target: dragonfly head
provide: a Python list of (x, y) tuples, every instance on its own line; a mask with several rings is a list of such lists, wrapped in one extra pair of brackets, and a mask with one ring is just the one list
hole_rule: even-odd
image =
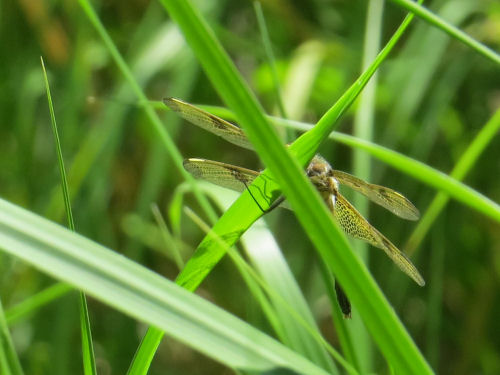
[(306, 171), (307, 175), (318, 190), (323, 193), (328, 193), (332, 195), (336, 196), (339, 188), (338, 183), (336, 179), (333, 174), (333, 169), (329, 163), (324, 159), (318, 155), (313, 158)]

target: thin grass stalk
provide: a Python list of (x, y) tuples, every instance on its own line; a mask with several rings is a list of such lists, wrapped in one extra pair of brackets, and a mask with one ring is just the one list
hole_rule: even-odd
[[(384, 8), (384, 0), (370, 0), (367, 7), (363, 49), (362, 71), (365, 71), (376, 57), (379, 51), (381, 42), (383, 12)], [(378, 79), (378, 74), (374, 73), (372, 78), (360, 95), (359, 102), (354, 118), (353, 131), (355, 137), (372, 142), (375, 111), (375, 98)], [(356, 338), (355, 350), (362, 372), (370, 372), (373, 368), (373, 358), (374, 352), (373, 343), (364, 325), (359, 317), (359, 314), (355, 313), (353, 317), (353, 322), (349, 326), (349, 332), (351, 336)], [(353, 174), (367, 181), (371, 180), (371, 160), (369, 155), (355, 148), (353, 154)], [(353, 198), (353, 204), (364, 217), (368, 219), (369, 215), (369, 206), (366, 198), (356, 194)], [(365, 263), (369, 262), (368, 244), (358, 241), (352, 246)], [(353, 310), (356, 312), (356, 305)]]
[[(71, 205), (69, 196), (69, 192), (61, 146), (57, 126), (49, 84), (44, 62), (42, 57), (40, 57), (45, 83), (47, 97), (51, 120), (53, 135), (54, 137), (59, 168), (65, 209), (67, 215), (68, 227), (71, 231), (75, 232), (75, 228)], [(86, 298), (84, 292), (79, 292), (79, 313), (81, 333), (82, 353), (83, 366), (85, 375), (94, 375), (97, 373), (96, 369), (95, 356), (93, 346), (88, 309)]]

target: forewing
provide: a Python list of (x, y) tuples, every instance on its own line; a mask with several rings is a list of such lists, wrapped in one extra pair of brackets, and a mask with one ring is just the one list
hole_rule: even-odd
[(399, 268), (414, 280), (418, 285), (423, 286), (425, 282), (412, 262), (394, 245), (365, 219), (341, 194), (337, 194), (335, 205), (333, 211), (335, 219), (347, 234), (355, 238), (363, 240), (381, 249), (397, 264)]
[(170, 109), (177, 113), (186, 120), (216, 135), (221, 137), (227, 141), (237, 145), (241, 147), (253, 150), (252, 146), (248, 140), (242, 129), (220, 118), (186, 102), (173, 98), (166, 98), (162, 100)]
[(338, 182), (351, 188), (361, 193), (374, 202), (387, 209), (398, 216), (408, 220), (417, 220), (419, 217), (419, 211), (408, 199), (398, 192), (389, 188), (379, 185), (371, 184), (345, 172), (335, 170), (333, 173)]
[(252, 170), (224, 163), (203, 159), (190, 158), (183, 161), (184, 168), (196, 178), (203, 179), (217, 185), (240, 192), (244, 191), (260, 173)]

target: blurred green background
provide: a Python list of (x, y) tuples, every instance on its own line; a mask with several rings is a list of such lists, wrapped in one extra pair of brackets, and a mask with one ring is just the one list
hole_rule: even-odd
[[(0, 7), (0, 197), (55, 221), (65, 223), (56, 156), (40, 62), (43, 55), (48, 72), (67, 170), (77, 231), (143, 264), (172, 280), (179, 273), (174, 261), (165, 254), (162, 240), (156, 231), (150, 205), (156, 203), (165, 215), (176, 189), (183, 181), (146, 119), (133, 94), (77, 2), (50, 0), (2, 0)], [(500, 295), (500, 229), (497, 223), (452, 200), (439, 216), (412, 258), (428, 283), (424, 289), (411, 284), (379, 250), (371, 250), (370, 269), (432, 367), (441, 374), (500, 374)], [(376, 93), (373, 141), (449, 173), (471, 141), (500, 105), (500, 73), (497, 65), (417, 19), (379, 73)], [(262, 4), (272, 44), (286, 112), (290, 118), (313, 123), (334, 103), (361, 71), (368, 1), (338, 0), (266, 0)], [(222, 105), (178, 31), (158, 2), (141, 0), (127, 1), (93, 1), (102, 21), (151, 101), (172, 95), (193, 103)], [(12, 334), (26, 374), (65, 374), (81, 372), (77, 295), (73, 292), (12, 325)], [(271, 71), (264, 52), (252, 1), (201, 1), (195, 2), (268, 113), (278, 114)], [(337, 339), (325, 299), (316, 256), (292, 213), (273, 211), (267, 219), (327, 338), (335, 344)], [(88, 300), (99, 374), (124, 374), (146, 327), (94, 300)], [(183, 122), (160, 106), (158, 111), (184, 157), (202, 157), (257, 169), (261, 168), (257, 157)], [(428, 7), (495, 50), (500, 50), (500, 2), (449, 0), (429, 2)], [(232, 263), (224, 259), (198, 290), (201, 295), (262, 329), (268, 329)], [(0, 297), (6, 310), (48, 286), (55, 281), (0, 252)], [(227, 374), (234, 372), (167, 338), (154, 359), (151, 374)], [(500, 202), (500, 140), (497, 134), (465, 179), (465, 183), (495, 201)], [(373, 160), (370, 181), (389, 186), (405, 194), (424, 213), (436, 191)], [(370, 222), (402, 249), (416, 224), (403, 221), (375, 206), (370, 211)], [(352, 171), (352, 149), (328, 141), (320, 151), (337, 169)], [(186, 260), (204, 235), (187, 217), (182, 218), (178, 240)], [(405, 12), (389, 2), (384, 8), (382, 44), (402, 21)], [(355, 107), (342, 120), (339, 131), (352, 133)], [(382, 359), (375, 355), (373, 372), (387, 372)], [(196, 210), (196, 203), (188, 194), (186, 204)]]

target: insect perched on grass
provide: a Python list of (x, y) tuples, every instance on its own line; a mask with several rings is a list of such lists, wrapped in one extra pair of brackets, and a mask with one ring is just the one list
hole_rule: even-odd
[[(406, 198), (401, 194), (387, 187), (368, 183), (345, 172), (334, 170), (323, 157), (316, 155), (312, 160), (306, 170), (307, 175), (320, 193), (337, 222), (346, 233), (352, 237), (363, 240), (381, 249), (395, 262), (398, 267), (415, 281), (420, 286), (426, 285), (423, 278), (409, 259), (391, 242), (365, 219), (339, 192), (339, 183), (355, 190), (400, 217), (409, 220), (416, 220), (420, 217), (417, 208)], [(242, 192), (259, 176), (260, 172), (224, 163), (203, 159), (192, 158), (184, 160), (184, 166), (194, 177), (203, 179), (220, 186)], [(253, 148), (242, 129), (224, 120), (188, 103), (172, 98), (168, 98), (163, 100), (167, 106), (186, 120), (239, 146), (249, 149)], [(350, 316), (350, 304), (340, 285), (336, 284), (337, 298), (345, 317)], [(281, 205), (287, 207), (286, 202)]]

